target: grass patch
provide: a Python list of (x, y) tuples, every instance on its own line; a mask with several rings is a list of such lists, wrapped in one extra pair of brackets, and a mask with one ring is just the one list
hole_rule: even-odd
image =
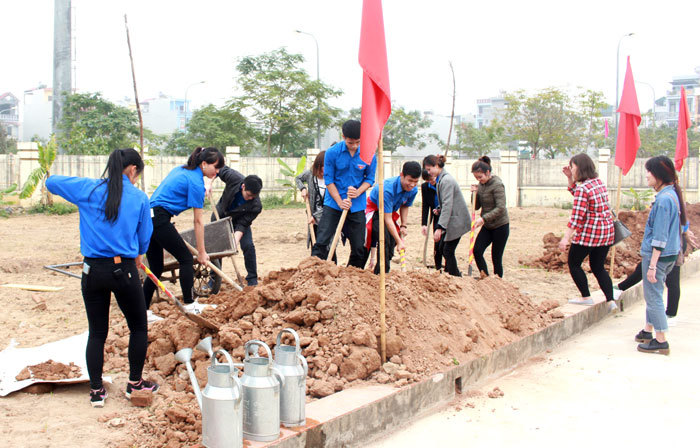
[(5, 210), (4, 209), (0, 209), (0, 218), (9, 218), (10, 214)]
[(270, 195), (262, 198), (261, 201), (264, 209), (274, 209), (287, 208), (296, 209), (305, 208), (305, 204), (302, 202), (295, 202), (291, 201), (285, 204), (284, 196)]
[(78, 208), (70, 204), (56, 203), (50, 206), (46, 206), (39, 204), (33, 206), (26, 210), (30, 214), (43, 214), (64, 215), (76, 212), (78, 211)]

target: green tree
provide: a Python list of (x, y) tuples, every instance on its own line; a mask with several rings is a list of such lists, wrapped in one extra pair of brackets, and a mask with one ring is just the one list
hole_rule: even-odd
[(67, 154), (109, 154), (113, 149), (131, 147), (139, 140), (139, 129), (137, 113), (125, 107), (119, 106), (103, 98), (100, 93), (77, 93), (66, 95), (65, 99), (63, 116), (58, 126), (60, 130), (57, 143)]
[(41, 182), (41, 205), (46, 206), (53, 206), (53, 199), (51, 194), (47, 189), (45, 185), (46, 180), (50, 175), (50, 170), (56, 156), (57, 145), (55, 137), (53, 136), (46, 144), (38, 143), (38, 157), (39, 167), (32, 171), (29, 176), (23, 187), (19, 197), (22, 199), (30, 198), (38, 186)]
[[(434, 137), (426, 134), (426, 130), (432, 125), (432, 119), (425, 117), (419, 110), (408, 111), (402, 106), (392, 105), (392, 109), (391, 114), (385, 125), (382, 133), (384, 150), (388, 150), (393, 152), (400, 147), (408, 147), (416, 149), (423, 149), (427, 144), (427, 140)], [(355, 108), (350, 111), (348, 115), (342, 121), (349, 119), (361, 120), (361, 108)]]
[(6, 128), (2, 125), (0, 125), (0, 154), (16, 153), (17, 149), (16, 142), (14, 139), (9, 138)]
[[(666, 155), (673, 159), (675, 154), (676, 141), (677, 137), (677, 126), (660, 125), (662, 126), (639, 128), (641, 144), (636, 157), (651, 157), (659, 155)], [(696, 154), (697, 148), (700, 147), (700, 132), (692, 128), (688, 130), (688, 137), (689, 151), (690, 155)]]
[(213, 146), (223, 151), (228, 146), (240, 146), (244, 154), (249, 153), (252, 147), (256, 146), (260, 134), (249, 122), (241, 111), (241, 105), (234, 102), (219, 108), (211, 104), (195, 111), (187, 125), (187, 132), (177, 131), (172, 135), (167, 144), (166, 149), (169, 154), (188, 155), (196, 146)]
[(283, 197), (283, 203), (288, 204), (293, 196), (294, 202), (297, 202), (297, 188), (295, 178), (302, 174), (306, 166), (306, 156), (302, 156), (298, 162), (295, 170), (294, 170), (280, 158), (276, 158), (280, 167), (281, 174), (287, 178), (281, 179), (275, 179), (276, 182), (283, 186), (287, 187), (288, 189)]
[(300, 66), (304, 59), (301, 54), (289, 54), (284, 47), (276, 50), (256, 56), (247, 56), (240, 59), (237, 68), (240, 76), (236, 79), (243, 94), (231, 102), (240, 104), (257, 122), (262, 132), (267, 155), (271, 156), (274, 148), (279, 155), (297, 155), (304, 152), (316, 131), (316, 127), (319, 122), (322, 130), (332, 125), (340, 110), (330, 106), (326, 100), (339, 96), (342, 92), (322, 82), (310, 80), (309, 75)]
[(477, 157), (486, 154), (495, 149), (496, 145), (502, 141), (504, 132), (504, 128), (498, 120), (492, 120), (489, 125), (478, 128), (471, 123), (461, 123), (456, 129), (456, 140), (455, 144), (451, 145), (451, 149), (465, 153), (468, 157)]
[(558, 154), (568, 154), (572, 149), (580, 147), (582, 141), (583, 125), (583, 120), (571, 98), (567, 93), (556, 88), (550, 87), (529, 97), (522, 89), (505, 95), (506, 105), (505, 119), (506, 127), (506, 135), (513, 140), (526, 141), (531, 148), (535, 158), (542, 152), (549, 158), (553, 158)]
[(577, 95), (578, 105), (585, 127), (582, 144), (584, 148), (594, 147), (595, 148), (601, 148), (606, 145), (604, 133), (604, 120), (602, 120), (602, 114), (605, 109), (611, 106), (604, 101), (604, 94), (600, 91), (596, 91), (588, 89)]

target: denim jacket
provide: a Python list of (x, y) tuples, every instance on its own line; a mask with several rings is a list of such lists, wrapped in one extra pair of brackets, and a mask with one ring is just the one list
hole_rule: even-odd
[(673, 186), (670, 185), (665, 187), (657, 193), (655, 200), (650, 211), (646, 225), (640, 252), (643, 255), (651, 256), (653, 247), (661, 250), (660, 257), (678, 255), (680, 250), (680, 215), (678, 199)]

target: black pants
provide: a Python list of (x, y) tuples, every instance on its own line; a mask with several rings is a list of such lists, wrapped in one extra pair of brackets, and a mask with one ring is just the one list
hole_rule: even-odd
[[(677, 315), (680, 296), (680, 266), (674, 266), (670, 273), (666, 277), (665, 283), (668, 289), (668, 297), (666, 309), (666, 315), (670, 317), (674, 317)], [(642, 281), (642, 265), (640, 261), (635, 269), (625, 280), (618, 284), (619, 290), (626, 290), (638, 283)]]
[(503, 270), (502, 259), (504, 251), (509, 235), (509, 224), (504, 225), (493, 229), (482, 228), (477, 236), (474, 247), (474, 259), (478, 269), (488, 275), (488, 270), (486, 262), (483, 255), (487, 247), (492, 244), (491, 255), (493, 265), (494, 273), (502, 278), (503, 276)]
[[(318, 224), (313, 224), (314, 235), (317, 236), (318, 234)], [(333, 262), (337, 264), (337, 250), (333, 255), (332, 260)], [(309, 246), (311, 244), (310, 235), (308, 241)], [(311, 248), (313, 251), (313, 246)]]
[[(364, 265), (365, 257), (365, 250), (364, 246), (365, 234), (365, 210), (352, 213), (348, 213), (343, 229), (343, 233), (349, 239), (351, 252), (348, 262), (348, 266), (353, 266), (362, 269)], [(318, 231), (316, 243), (313, 248), (311, 255), (326, 260), (329, 252), (331, 243), (341, 216), (343, 212), (325, 205), (323, 209), (323, 214), (318, 225)]]
[(258, 284), (257, 266), (256, 251), (252, 236), (252, 231), (249, 225), (243, 233), (240, 242), (240, 247), (243, 253), (245, 267), (247, 272), (246, 281), (248, 286), (254, 286)]
[(86, 358), (91, 389), (98, 389), (102, 388), (102, 374), (104, 359), (104, 345), (109, 331), (109, 313), (111, 292), (113, 292), (118, 305), (125, 317), (130, 331), (128, 354), (130, 369), (129, 379), (134, 382), (141, 379), (147, 348), (147, 329), (146, 306), (137, 268), (133, 260), (122, 259), (122, 263), (116, 265), (112, 259), (99, 259), (85, 258), (84, 262), (90, 266), (89, 274), (82, 273), (81, 288), (89, 325), (89, 333), (86, 351)]
[(458, 267), (455, 253), (461, 237), (450, 241), (444, 241), (444, 232), (443, 236), (440, 242), (440, 251), (444, 257), (445, 263), (445, 269), (450, 275), (457, 276), (461, 277), (462, 275)]
[[(396, 246), (396, 242), (394, 238), (390, 233), (385, 225), (384, 231), (385, 235), (384, 237), (385, 243), (384, 242), (385, 250), (385, 273), (390, 272), (390, 265), (394, 254), (394, 250)], [(371, 247), (379, 247), (379, 215), (382, 215), (378, 212), (375, 212), (372, 218), (371, 240), (370, 249), (365, 248), (365, 252), (363, 266), (365, 265), (371, 254)], [(379, 253), (377, 253), (377, 261), (373, 271), (376, 275), (380, 273)]]
[[(442, 267), (443, 256), (442, 251), (442, 245), (441, 241), (437, 241), (439, 242), (434, 242), (434, 264), (436, 270), (440, 270)], [(428, 234), (428, 238), (432, 240), (432, 236), (437, 227), (437, 223), (439, 219), (439, 215), (434, 215), (432, 222), (432, 234), (430, 230), (431, 229), (427, 229)]]
[(591, 269), (598, 282), (599, 285), (605, 296), (607, 301), (613, 301), (613, 293), (612, 282), (607, 271), (605, 270), (604, 263), (609, 250), (611, 246), (604, 246), (592, 247), (575, 244), (571, 244), (568, 257), (568, 265), (571, 276), (578, 289), (583, 297), (590, 297), (590, 292), (588, 286), (588, 281), (585, 273), (581, 267), (583, 260), (588, 256)]
[[(183, 301), (187, 304), (193, 302), (194, 271), (193, 267), (194, 259), (181, 236), (170, 221), (172, 216), (164, 209), (160, 207), (153, 207), (153, 230), (147, 254), (150, 269), (156, 277), (160, 278), (163, 268), (164, 249), (177, 259), (179, 266), (179, 280), (183, 296)], [(146, 308), (150, 307), (153, 295), (157, 287), (148, 277), (143, 286), (146, 303)]]

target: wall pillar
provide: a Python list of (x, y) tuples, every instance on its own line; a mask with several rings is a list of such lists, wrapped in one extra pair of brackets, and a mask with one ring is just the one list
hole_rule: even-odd
[(518, 154), (517, 150), (504, 149), (500, 151), (500, 176), (505, 188), (506, 196), (506, 207), (515, 207), (519, 206), (518, 181), (519, 179)]
[(320, 152), (320, 148), (308, 148), (306, 152), (306, 169), (311, 170), (314, 162), (316, 158)]
[[(39, 157), (38, 144), (35, 142), (18, 142), (17, 145), (19, 162), (18, 167), (17, 179), (18, 183), (18, 191), (21, 191), (28, 178), (32, 171), (39, 167)], [(32, 196), (26, 200), (31, 203), (35, 202), (36, 198), (39, 198), (41, 194), (41, 185), (38, 185)]]
[(386, 179), (395, 175), (392, 171), (392, 154), (390, 150), (383, 150), (383, 154), (384, 172), (384, 179)]
[(609, 148), (599, 148), (598, 169), (599, 177), (607, 187), (609, 176), (609, 166), (610, 152), (611, 152)]
[(230, 168), (235, 170), (242, 173), (242, 168), (240, 152), (240, 147), (236, 146), (227, 146), (225, 152), (226, 165)]

